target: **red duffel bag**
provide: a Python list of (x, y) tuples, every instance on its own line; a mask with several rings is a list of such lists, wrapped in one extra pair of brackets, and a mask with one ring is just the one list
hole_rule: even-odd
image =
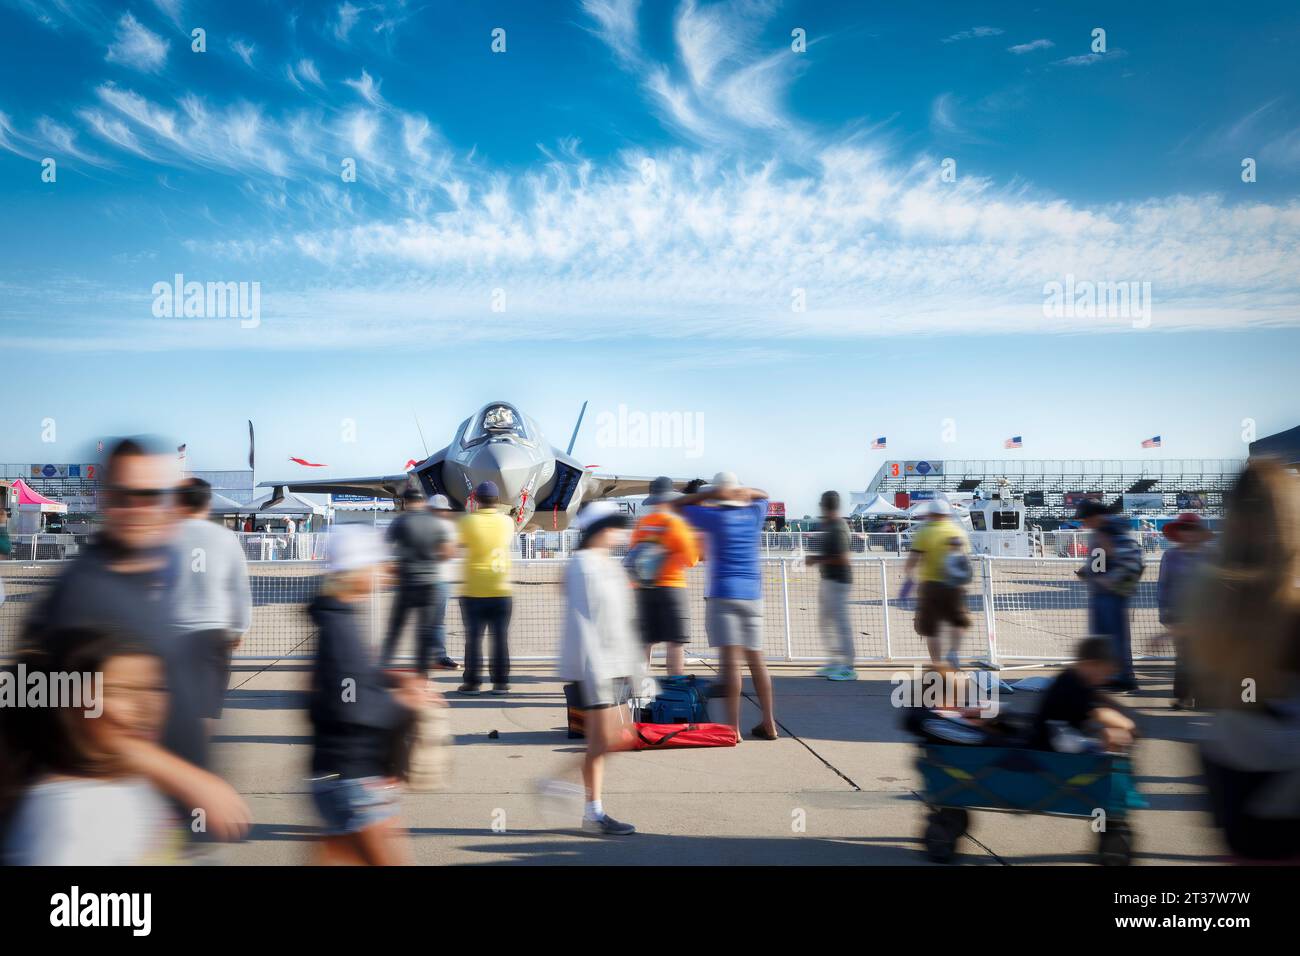
[(635, 726), (635, 735), (632, 745), (633, 749), (646, 750), (704, 747), (735, 746), (737, 741), (734, 729), (728, 725), (714, 723), (692, 724), (658, 724), (637, 722)]

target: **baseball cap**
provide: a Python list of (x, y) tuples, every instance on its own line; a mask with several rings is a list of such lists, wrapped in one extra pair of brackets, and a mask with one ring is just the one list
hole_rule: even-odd
[(493, 481), (482, 481), (475, 489), (474, 493), (477, 498), (491, 498), (495, 499), (500, 497), (498, 487)]
[(735, 473), (727, 471), (719, 471), (713, 478), (711, 483), (714, 487), (719, 488), (735, 487), (739, 485), (739, 481)]
[(941, 516), (951, 514), (952, 510), (950, 503), (946, 499), (940, 498), (934, 498), (924, 510), (924, 514), (928, 516), (932, 516), (936, 515)]
[(327, 538), (328, 566), (332, 572), (346, 572), (364, 568), (387, 561), (387, 557), (379, 534), (369, 527), (358, 525), (342, 525), (334, 527)]
[(429, 499), (429, 508), (433, 510), (449, 511), (453, 510), (448, 498), (444, 495), (438, 494)]

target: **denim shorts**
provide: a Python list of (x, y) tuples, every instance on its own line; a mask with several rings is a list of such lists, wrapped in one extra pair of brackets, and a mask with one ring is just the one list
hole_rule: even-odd
[(331, 835), (354, 833), (393, 818), (398, 814), (398, 788), (385, 777), (344, 778), (332, 777), (311, 781), (313, 802), (325, 823), (325, 831)]

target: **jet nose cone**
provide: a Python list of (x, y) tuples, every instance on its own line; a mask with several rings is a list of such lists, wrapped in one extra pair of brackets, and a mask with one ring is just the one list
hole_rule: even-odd
[(535, 463), (527, 450), (506, 442), (488, 444), (479, 449), (468, 464), (467, 471), (474, 486), (484, 481), (493, 481), (498, 487), (502, 504), (517, 505), (521, 493), (527, 486)]

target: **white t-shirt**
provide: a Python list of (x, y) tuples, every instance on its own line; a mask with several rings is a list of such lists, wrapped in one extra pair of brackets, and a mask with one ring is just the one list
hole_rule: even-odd
[(185, 836), (179, 831), (173, 809), (144, 778), (133, 777), (115, 780), (81, 779), (46, 780), (30, 787), (17, 806), (3, 854), (3, 862), (9, 865), (99, 866), (179, 864)]
[(173, 605), (176, 609), (177, 622), (186, 632), (219, 629), (242, 634), (250, 628), (252, 607), (246, 560), (243, 548), (234, 534), (206, 519), (191, 518), (181, 522), (175, 544), (179, 557), (178, 573), (173, 594)]

